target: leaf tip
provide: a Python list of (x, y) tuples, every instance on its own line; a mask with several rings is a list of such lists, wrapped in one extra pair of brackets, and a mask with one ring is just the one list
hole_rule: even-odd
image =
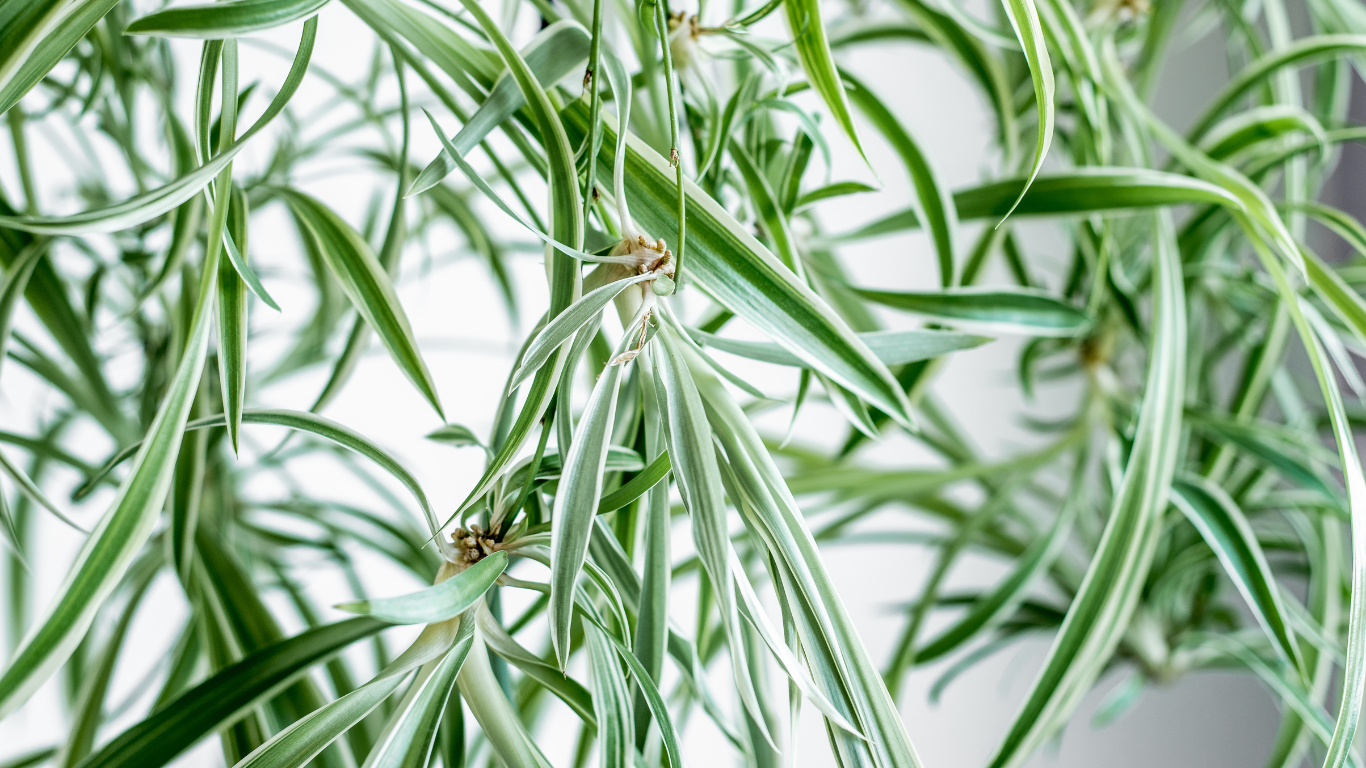
[(366, 600), (353, 601), (336, 604), (333, 607), (339, 610), (345, 611), (350, 613), (363, 614), (369, 613), (370, 609), (370, 601)]

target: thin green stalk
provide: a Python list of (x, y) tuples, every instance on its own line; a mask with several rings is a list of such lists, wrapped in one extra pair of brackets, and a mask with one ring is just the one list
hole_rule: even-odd
[[(673, 67), (668, 25), (669, 11), (665, 0), (657, 0), (655, 4), (655, 21), (657, 33), (661, 42), (662, 58), (670, 121), (670, 149), (669, 164), (675, 168), (677, 191), (677, 217), (678, 237), (674, 259), (675, 268), (674, 281), (681, 289), (686, 245), (686, 194), (684, 186), (684, 172), (679, 154), (679, 119), (675, 96), (678, 84)], [(682, 34), (687, 34), (686, 28)]]

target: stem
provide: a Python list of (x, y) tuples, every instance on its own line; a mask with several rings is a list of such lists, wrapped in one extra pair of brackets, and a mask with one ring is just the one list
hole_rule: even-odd
[[(459, 690), (493, 749), (506, 765), (522, 768), (549, 768), (549, 763), (536, 747), (521, 722), (519, 714), (506, 697), (493, 673), (481, 631), (476, 629), (473, 646), (457, 678)], [(475, 620), (475, 611), (469, 611), (464, 620)]]
[[(602, 0), (594, 0), (589, 63), (585, 76), (585, 88), (591, 88), (589, 130), (586, 140), (588, 153), (584, 194), (584, 221), (587, 222), (593, 205), (597, 162), (601, 138), (601, 90), (599, 86), (597, 75), (600, 64), (600, 51), (602, 27)], [(618, 126), (619, 131), (627, 130), (627, 126)]]
[(667, 21), (668, 10), (664, 0), (659, 0), (655, 7), (656, 26), (661, 42), (663, 64), (670, 118), (671, 143), (670, 152), (670, 162), (675, 168), (678, 193), (678, 238), (675, 259), (675, 277), (676, 290), (681, 290), (686, 240), (686, 196), (684, 186), (684, 176), (678, 149), (679, 141), (679, 123), (676, 104), (674, 76)]

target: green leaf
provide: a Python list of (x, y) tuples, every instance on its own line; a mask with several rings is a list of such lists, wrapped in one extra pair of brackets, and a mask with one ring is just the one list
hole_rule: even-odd
[(1030, 71), (1037, 111), (1037, 128), (1035, 153), (1030, 172), (1016, 201), (1002, 218), (1006, 218), (1023, 199), (1024, 194), (1040, 171), (1051, 144), (1055, 121), (1055, 89), (1054, 76), (1045, 38), (1033, 0), (1003, 0), (1002, 4), (1019, 41)]
[[(613, 433), (623, 364), (609, 363), (595, 384), (576, 429), (566, 457), (554, 503), (551, 536), (551, 561), (549, 617), (552, 643), (562, 670), (568, 668), (571, 630), (578, 577), (585, 561), (602, 490), (605, 467)], [(613, 353), (613, 361), (635, 342), (634, 333), (625, 333)]]
[(1269, 426), (1252, 422), (1237, 422), (1202, 415), (1191, 420), (1192, 425), (1223, 441), (1227, 441), (1269, 465), (1285, 477), (1303, 487), (1321, 493), (1325, 499), (1336, 499), (1338, 494), (1321, 473), (1305, 458), (1312, 453), (1310, 447), (1302, 442), (1286, 440), (1284, 435), (1276, 434)]
[(855, 105), (884, 136), (900, 157), (908, 172), (915, 190), (918, 203), (915, 207), (917, 220), (927, 225), (938, 257), (941, 285), (947, 287), (955, 283), (955, 262), (954, 231), (957, 226), (957, 213), (954, 202), (939, 183), (935, 171), (915, 140), (896, 117), (867, 86), (845, 74), (845, 79), (851, 87), (850, 94)]
[(476, 642), (457, 680), (463, 700), (474, 715), (485, 737), (503, 763), (510, 768), (550, 768), (550, 764), (538, 748), (523, 724), (517, 712), (512, 706), (492, 670), (484, 641), (480, 633), (476, 633)]
[(196, 195), (222, 171), (256, 134), (265, 128), (282, 111), (300, 85), (307, 69), (316, 35), (316, 17), (312, 17), (304, 25), (301, 43), (285, 80), (275, 97), (255, 123), (234, 142), (199, 168), (160, 187), (120, 203), (69, 216), (53, 217), (0, 215), (0, 226), (41, 234), (74, 235), (115, 232), (147, 222), (181, 205)]
[(363, 237), (328, 207), (312, 197), (293, 190), (281, 190), (295, 217), (301, 236), (310, 237), (333, 273), (339, 280), (352, 304), (380, 338), (397, 365), (444, 420), (436, 388), (390, 278)]
[(830, 111), (831, 115), (866, 161), (866, 157), (855, 128), (844, 88), (826, 37), (826, 31), (817, 0), (787, 0), (783, 4), (789, 29), (801, 64), (813, 89), (818, 93)]
[(1269, 637), (1292, 666), (1303, 671), (1304, 666), (1297, 643), (1286, 619), (1287, 615), (1274, 576), (1253, 530), (1236, 503), (1219, 487), (1207, 481), (1196, 479), (1182, 479), (1173, 485), (1172, 501), (1195, 527), (1216, 555), (1224, 569)]
[(203, 39), (221, 39), (238, 37), (284, 25), (318, 12), (329, 0), (229, 0), (228, 2), (191, 5), (167, 8), (141, 17), (131, 22), (125, 30), (125, 34), (139, 34), (166, 37), (177, 37)]
[[(248, 329), (248, 298), (246, 285), (227, 260), (220, 260), (219, 266), (217, 315), (219, 368), (225, 417), (229, 437), (234, 453), (238, 450), (239, 436), (246, 391), (246, 360)], [(233, 187), (228, 212), (225, 232), (244, 247), (247, 242), (247, 198), (240, 188)]]
[[(780, 345), (905, 425), (910, 423), (909, 404), (893, 377), (829, 306), (797, 278), (718, 203), (686, 178), (689, 254), (688, 274), (705, 292)], [(669, 163), (636, 137), (627, 132), (623, 171), (626, 193), (632, 201), (631, 216), (648, 233), (668, 233), (676, 228), (676, 186)], [(576, 103), (562, 113), (575, 141), (581, 141), (586, 134), (586, 112)], [(614, 126), (603, 143), (602, 167), (611, 168), (615, 159)], [(600, 172), (602, 182), (610, 180)]]
[(444, 622), (427, 626), (409, 649), (366, 684), (296, 721), (236, 764), (235, 768), (294, 768), (306, 764), (346, 731), (361, 720), (397, 690), (413, 669), (451, 654), (457, 655), (456, 665), (462, 664), (473, 643), (474, 621)]
[(1236, 74), (1209, 103), (1201, 117), (1197, 119), (1187, 135), (1195, 143), (1206, 135), (1225, 111), (1251, 90), (1263, 84), (1272, 76), (1284, 68), (1292, 66), (1305, 66), (1349, 53), (1359, 53), (1366, 50), (1366, 35), (1318, 35), (1298, 39), (1288, 46), (1267, 53), (1249, 64)]
[(1278, 139), (1292, 133), (1307, 133), (1320, 143), (1320, 155), (1327, 151), (1328, 141), (1326, 131), (1313, 115), (1300, 108), (1286, 105), (1273, 105), (1244, 112), (1230, 118), (1215, 126), (1200, 144), (1200, 148), (1213, 159), (1223, 161), (1259, 142)]
[(455, 652), (449, 652), (439, 661), (425, 664), (391, 716), (383, 732), (366, 758), (364, 768), (425, 768), (429, 763), (438, 730), (438, 724), (455, 688), (455, 680), (463, 665), (465, 657)]
[(368, 617), (357, 617), (306, 631), (258, 651), (225, 668), (119, 735), (82, 763), (80, 768), (158, 768), (169, 763), (202, 739), (229, 725), (256, 706), (290, 685), (311, 667), (324, 661), (356, 641), (373, 635), (391, 625)]
[(514, 640), (493, 617), (486, 605), (478, 614), (480, 632), (489, 648), (562, 700), (587, 726), (596, 727), (593, 696), (578, 682), (561, 670), (527, 650)]
[(794, 212), (799, 212), (821, 201), (856, 194), (875, 192), (879, 189), (862, 182), (849, 181), (828, 184), (801, 194), (797, 199), (793, 208)]
[(14, 311), (23, 295), (38, 263), (46, 253), (50, 243), (44, 240), (32, 242), (7, 270), (5, 282), (0, 291), (0, 368), (3, 367), (12, 326)]
[(1151, 334), (1151, 359), (1133, 445), (1100, 540), (1083, 581), (1026, 700), (989, 764), (994, 768), (1019, 764), (1062, 726), (1104, 668), (1124, 632), (1146, 578), (1157, 542), (1180, 441), (1185, 372), (1186, 311), (1181, 264), (1169, 215), (1154, 214), (1154, 319)]
[(13, 0), (13, 10), (7, 9), (0, 24), (4, 29), (0, 34), (0, 115), (14, 107), (26, 93), (41, 81), (68, 53), (116, 4), (116, 0), (80, 0), (73, 2), (58, 0)]
[[(399, 91), (402, 114), (402, 143), (399, 149), (398, 180), (386, 233), (378, 255), (378, 260), (392, 280), (397, 277), (402, 254), (409, 232), (406, 201), (403, 195), (405, 183), (412, 173), (406, 159), (409, 153), (411, 134), (409, 118), (410, 108), (405, 70), (401, 57), (395, 52), (395, 77)], [(351, 330), (341, 354), (337, 357), (327, 381), (309, 410), (315, 413), (321, 412), (340, 392), (354, 372), (370, 343), (370, 331), (362, 316), (357, 316), (353, 321)]]
[(855, 288), (855, 292), (868, 300), (898, 309), (941, 319), (962, 322), (996, 332), (1045, 337), (1074, 337), (1087, 331), (1092, 321), (1085, 312), (1045, 293), (1026, 289), (1005, 289), (969, 288), (937, 292), (879, 291)]
[[(1241, 206), (1238, 199), (1220, 186), (1186, 176), (1146, 169), (1144, 168), (1074, 168), (1069, 173), (1040, 175), (1027, 187), (1025, 179), (1008, 179), (960, 190), (952, 194), (959, 220), (1003, 217), (1014, 208), (1012, 216), (1054, 216), (1113, 211), (1125, 211), (1197, 203), (1207, 203), (1235, 207)], [(850, 232), (826, 236), (824, 242), (846, 242), (880, 236), (917, 228), (922, 225), (914, 207), (887, 215)]]
[(1366, 340), (1366, 301), (1334, 270), (1323, 262), (1315, 253), (1303, 248), (1301, 252), (1303, 257), (1309, 282), (1315, 293), (1327, 303), (1358, 340)]
[(507, 552), (496, 551), (463, 571), (437, 582), (434, 586), (400, 597), (365, 600), (338, 604), (337, 608), (350, 612), (370, 615), (393, 624), (413, 624), (441, 622), (457, 616), (480, 600), (507, 567)]
[[(572, 71), (582, 67), (588, 56), (589, 36), (582, 26), (568, 21), (558, 21), (541, 30), (520, 52), (527, 66), (538, 82), (547, 87), (559, 81)], [(502, 124), (526, 103), (517, 81), (505, 71), (481, 105), (449, 142), (461, 157), (467, 155), (496, 127)], [(444, 149), (420, 173), (405, 194), (410, 197), (429, 190), (457, 168), (448, 150)]]
[(804, 273), (794, 236), (767, 179), (763, 176), (741, 142), (732, 139), (730, 154), (745, 181), (745, 187), (767, 231), (767, 238), (774, 244), (778, 258), (799, 277)]
[(28, 475), (10, 461), (4, 454), (0, 452), (0, 472), (10, 477), (21, 493), (50, 512), (65, 524), (83, 533), (90, 533), (86, 529), (72, 520), (53, 502), (47, 497)]
[(427, 439), (457, 447), (477, 446), (483, 447), (482, 441), (468, 428), (459, 424), (447, 424), (427, 434)]
[[(909, 331), (880, 331), (858, 334), (859, 337), (884, 364), (891, 366), (935, 358), (954, 351), (973, 348), (993, 340), (988, 337), (941, 330), (913, 330)], [(775, 343), (737, 340), (689, 328), (688, 333), (702, 345), (732, 354), (777, 365), (796, 367), (807, 367), (803, 361)]]
[(1160, 207), (1202, 202), (1237, 206), (1237, 198), (1218, 186), (1198, 179), (1146, 169), (1110, 168), (1089, 169), (1083, 168), (1068, 173), (1037, 177), (1030, 186), (1024, 179), (1009, 179), (955, 192), (954, 203), (960, 218), (966, 220), (1004, 216), (1013, 207), (1017, 215), (1052, 215)]
[(603, 497), (598, 504), (597, 513), (602, 514), (627, 506), (646, 493), (667, 476), (672, 467), (666, 450), (625, 484)]

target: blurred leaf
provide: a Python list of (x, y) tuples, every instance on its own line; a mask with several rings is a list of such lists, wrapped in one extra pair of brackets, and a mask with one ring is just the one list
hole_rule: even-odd
[(322, 662), (358, 640), (371, 636), (390, 625), (368, 617), (357, 617), (321, 627), (314, 628), (260, 650), (225, 668), (119, 735), (82, 763), (82, 768), (158, 768), (169, 763), (201, 739), (230, 724), (263, 700), (273, 695), (315, 665)]
[(41, 234), (62, 235), (80, 235), (120, 231), (151, 220), (181, 205), (197, 194), (219, 174), (246, 145), (248, 141), (267, 126), (283, 110), (298, 88), (306, 72), (316, 36), (316, 16), (305, 23), (300, 46), (284, 82), (275, 97), (255, 123), (232, 143), (199, 168), (174, 180), (163, 186), (116, 204), (69, 216), (51, 217), (3, 215), (0, 219), (0, 226)]
[(989, 289), (966, 288), (940, 292), (881, 291), (854, 289), (857, 294), (879, 304), (944, 320), (959, 321), (994, 332), (1047, 337), (1074, 337), (1089, 329), (1092, 321), (1084, 312), (1042, 292), (1025, 289)]

